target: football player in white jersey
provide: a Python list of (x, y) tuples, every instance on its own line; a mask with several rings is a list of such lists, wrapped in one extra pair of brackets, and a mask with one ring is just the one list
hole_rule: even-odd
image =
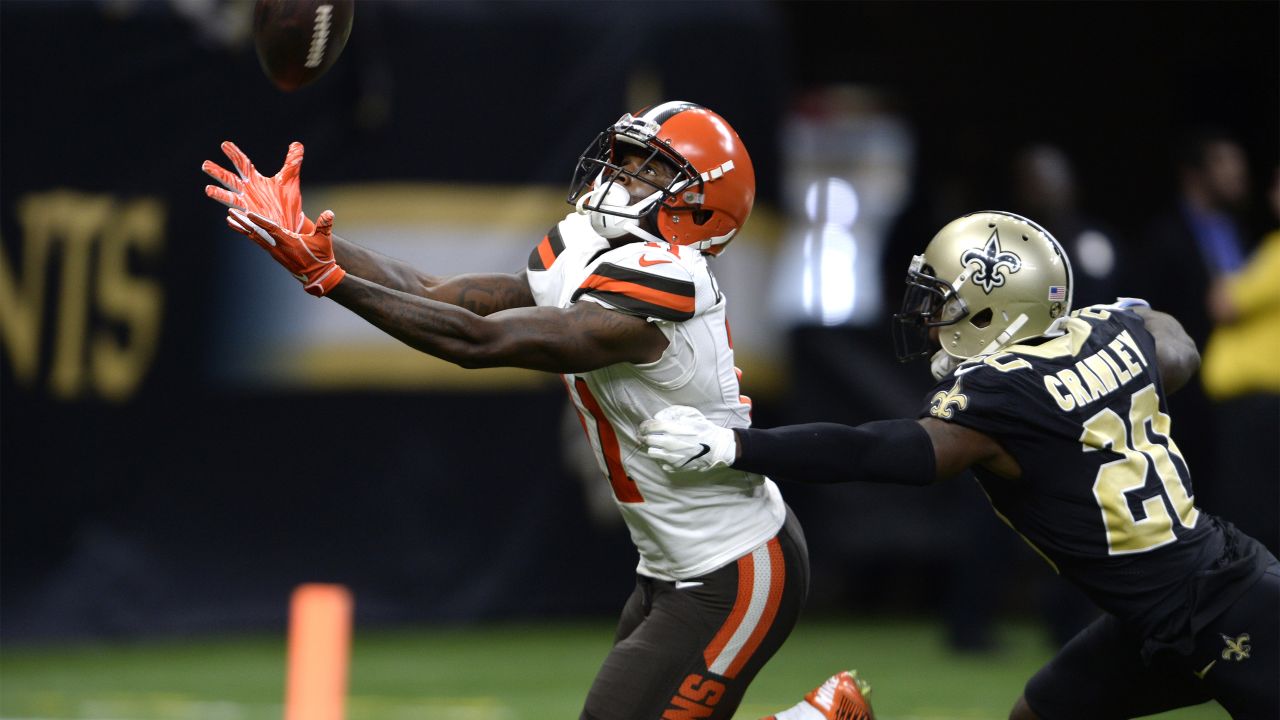
[(755, 187), (753, 164), (739, 136), (720, 115), (693, 103), (672, 101), (624, 116), (593, 140), (578, 162), (568, 200), (575, 208), (537, 244), (522, 272), (433, 277), (333, 235), (334, 213), (325, 210), (313, 224), (302, 212), (298, 181), (303, 148), (295, 142), (279, 175), (264, 178), (232, 143), (222, 145), (237, 173), (207, 161), (202, 168), (224, 187), (208, 186), (205, 193), (229, 206), (228, 224), (264, 248), (314, 295), (329, 297), (413, 348), (469, 368), (512, 366), (560, 373), (639, 552), (636, 589), (624, 607), (613, 646), (588, 694), (581, 717), (593, 719), (682, 717), (731, 718), (751, 680), (792, 630), (807, 593), (809, 567), (803, 535), (772, 480), (732, 469), (698, 475), (669, 473), (641, 450), (638, 424), (670, 404), (689, 405), (726, 429), (749, 426), (749, 407), (739, 393), (725, 306), (706, 257), (720, 253), (742, 228), (753, 206)]

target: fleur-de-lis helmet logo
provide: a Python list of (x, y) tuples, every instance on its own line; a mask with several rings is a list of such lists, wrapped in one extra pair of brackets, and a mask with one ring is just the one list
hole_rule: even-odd
[(1019, 256), (1001, 248), (998, 231), (993, 228), (993, 232), (981, 250), (970, 248), (961, 255), (961, 264), (967, 266), (974, 266), (975, 270), (972, 280), (975, 284), (981, 286), (986, 294), (990, 294), (992, 290), (1005, 284), (1007, 274), (1017, 273), (1023, 265)]

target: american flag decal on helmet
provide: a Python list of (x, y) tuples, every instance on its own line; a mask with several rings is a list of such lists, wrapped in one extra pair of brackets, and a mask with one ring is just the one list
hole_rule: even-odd
[(1066, 286), (1054, 285), (1050, 285), (1048, 292), (1048, 301), (1064, 301), (1066, 298)]

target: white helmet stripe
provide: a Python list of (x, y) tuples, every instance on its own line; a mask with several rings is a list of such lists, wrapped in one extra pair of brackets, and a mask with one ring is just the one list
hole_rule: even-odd
[(685, 101), (668, 101), (653, 107), (642, 113), (639, 117), (644, 120), (656, 123), (660, 126), (662, 124), (678, 113), (690, 109), (700, 108), (701, 106)]
[(731, 159), (721, 165), (701, 174), (700, 178), (705, 182), (717, 179), (734, 169), (734, 164)]

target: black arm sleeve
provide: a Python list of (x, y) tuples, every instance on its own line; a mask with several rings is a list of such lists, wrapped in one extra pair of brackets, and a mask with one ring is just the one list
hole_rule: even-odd
[(741, 470), (808, 483), (827, 483), (862, 481), (918, 485), (927, 485), (935, 480), (936, 468), (932, 441), (923, 427), (914, 419), (897, 419), (865, 423), (856, 427), (830, 423), (801, 424), (770, 429), (735, 429), (742, 452), (733, 467)]

